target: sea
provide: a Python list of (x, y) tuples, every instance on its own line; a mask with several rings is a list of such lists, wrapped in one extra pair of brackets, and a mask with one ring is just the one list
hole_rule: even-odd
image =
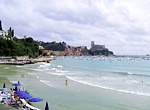
[[(14, 88), (11, 84), (20, 81), (21, 85), (19, 88), (20, 90), (24, 89), (29, 92), (30, 95), (35, 98), (41, 98), (44, 100), (40, 102), (32, 102), (32, 105), (42, 110), (45, 110), (45, 105), (47, 101), (50, 110), (150, 110), (150, 60), (146, 58), (125, 57), (117, 58), (97, 57), (81, 56), (79, 57), (56, 57), (56, 60), (51, 61), (50, 63), (46, 62), (40, 62), (35, 64), (21, 65), (0, 65), (0, 78), (5, 78), (12, 83), (6, 83), (6, 88)], [(11, 109), (7, 106), (5, 110)], [(0, 85), (3, 85), (2, 80)], [(66, 79), (68, 83), (66, 85)], [(0, 108), (2, 107), (0, 104)]]

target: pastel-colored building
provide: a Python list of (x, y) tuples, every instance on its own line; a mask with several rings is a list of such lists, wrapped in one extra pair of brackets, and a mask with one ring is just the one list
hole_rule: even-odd
[(71, 46), (65, 50), (65, 55), (68, 56), (81, 56), (82, 55), (82, 51), (86, 49), (86, 47), (84, 46), (77, 47), (75, 46)]

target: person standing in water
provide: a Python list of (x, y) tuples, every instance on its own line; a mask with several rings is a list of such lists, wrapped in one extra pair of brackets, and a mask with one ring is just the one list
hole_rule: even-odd
[(68, 85), (68, 80), (66, 80), (66, 85)]

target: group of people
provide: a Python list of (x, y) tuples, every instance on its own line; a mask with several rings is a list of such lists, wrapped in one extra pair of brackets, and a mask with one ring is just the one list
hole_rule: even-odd
[(1, 104), (7, 104), (9, 106), (14, 107), (18, 109), (19, 108), (24, 108), (24, 110), (31, 110), (25, 106), (27, 104), (23, 102), (22, 102), (13, 89), (7, 90), (3, 89), (3, 91), (0, 91), (1, 92), (0, 95), (1, 101), (0, 99)]

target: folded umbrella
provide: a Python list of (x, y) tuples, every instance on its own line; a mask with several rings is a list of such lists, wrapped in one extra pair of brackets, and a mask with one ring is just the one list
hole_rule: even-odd
[(46, 102), (45, 110), (49, 110), (48, 102)]

